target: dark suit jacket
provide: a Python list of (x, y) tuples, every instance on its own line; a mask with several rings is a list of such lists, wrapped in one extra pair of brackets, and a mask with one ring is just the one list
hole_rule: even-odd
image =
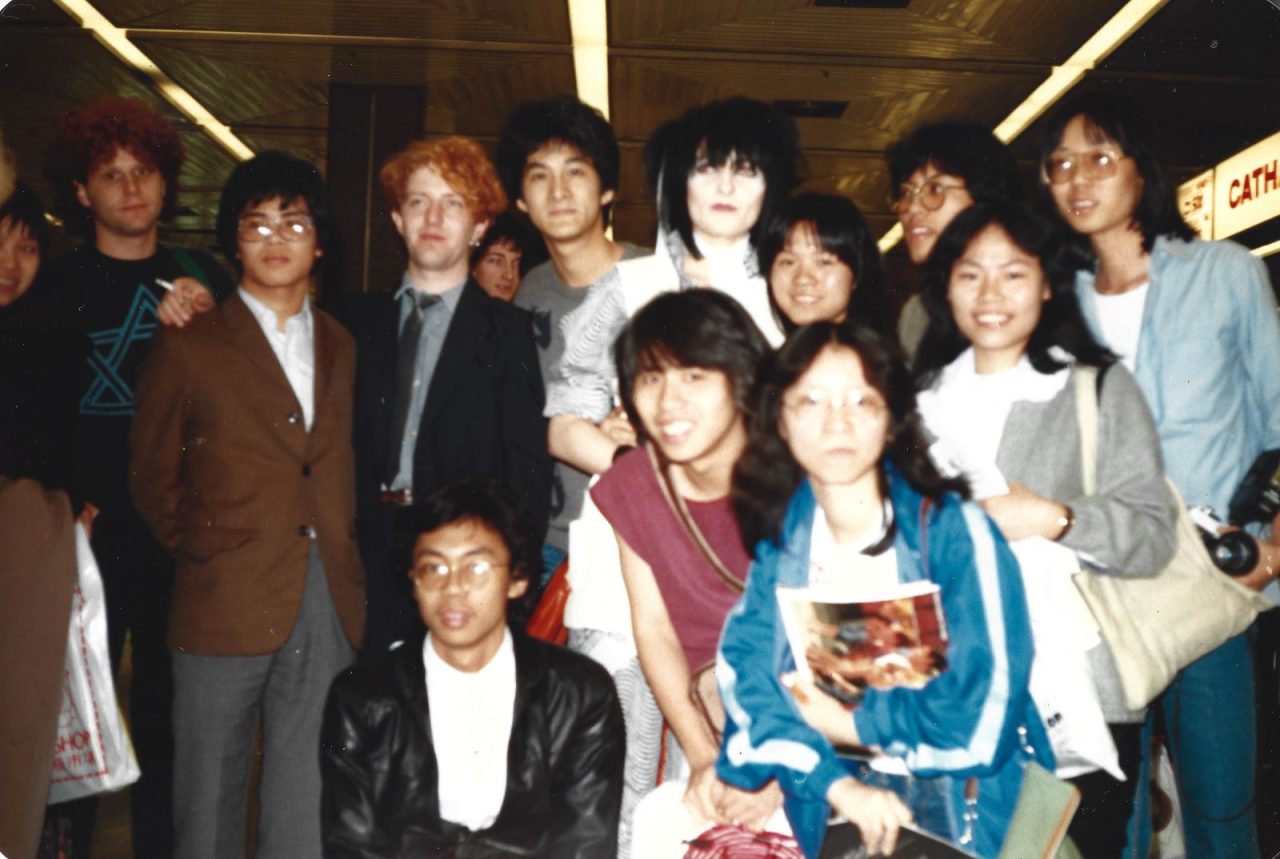
[(186, 330), (159, 329), (151, 352), (140, 370), (132, 432), (131, 485), (137, 508), (161, 543), (176, 555), (177, 568), (169, 629), (169, 646), (188, 652), (212, 655), (247, 655), (273, 652), (283, 646), (297, 618), (309, 561), (309, 529), (314, 528), (331, 595), (344, 631), (354, 646), (359, 646), (364, 628), (364, 579), (355, 538), (354, 466), (351, 439), (354, 348), (349, 334), (326, 313), (314, 309), (315, 409), (312, 430), (305, 430), (300, 406), (276, 356), (252, 313), (237, 294), (214, 310), (196, 317)]
[[(539, 540), (545, 532), (550, 498), (551, 461), (547, 451), (542, 380), (528, 312), (488, 297), (478, 285), (469, 279), (455, 309), (426, 398), (414, 458), (414, 496), (422, 499), (434, 490), (465, 477), (488, 476), (503, 480), (520, 494), (533, 516)], [(331, 308), (355, 337), (358, 351), (355, 432), (359, 504), (362, 517), (375, 505), (379, 489), (394, 477), (388, 473), (391, 415), (394, 401), (399, 322), (398, 304), (390, 293), (345, 296)]]
[(352, 668), (335, 678), (325, 710), (321, 741), (322, 811), (325, 859), (414, 859), (425, 856), (481, 857), (510, 856), (586, 859), (615, 856), (625, 741), (622, 715), (611, 678), (600, 665), (578, 654), (515, 633), (516, 686), (513, 721), (508, 745), (506, 794), (494, 825), (478, 833), (440, 818), (435, 747), (432, 736), (421, 637), (405, 645), (376, 663)]

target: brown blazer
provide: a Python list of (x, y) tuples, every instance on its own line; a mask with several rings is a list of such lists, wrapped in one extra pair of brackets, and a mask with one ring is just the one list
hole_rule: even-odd
[(0, 700), (5, 708), (0, 720), (0, 854), (15, 857), (35, 856), (48, 797), (62, 695), (64, 662), (77, 568), (72, 514), (65, 493), (45, 491), (35, 480), (0, 477), (0, 649)]
[(300, 404), (255, 317), (237, 294), (181, 331), (161, 329), (139, 374), (132, 431), (131, 485), (136, 507), (158, 538), (175, 556), (177, 567), (168, 636), (171, 648), (205, 655), (251, 655), (275, 652), (285, 643), (298, 614), (308, 564), (310, 528), (314, 528), (333, 603), (348, 639), (358, 648), (364, 629), (364, 577), (356, 545), (352, 416), (355, 342), (331, 316), (313, 307), (315, 354), (315, 415), (311, 431), (305, 431)]

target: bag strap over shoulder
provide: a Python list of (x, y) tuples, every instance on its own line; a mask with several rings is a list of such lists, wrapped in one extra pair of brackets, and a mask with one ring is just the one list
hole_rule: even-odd
[(734, 575), (722, 561), (706, 539), (690, 514), (683, 498), (676, 490), (671, 480), (667, 468), (652, 445), (645, 445), (650, 462), (654, 470), (664, 497), (677, 520), (682, 526), (687, 535), (720, 579), (733, 591), (740, 593), (745, 589), (745, 582)]
[(1083, 486), (1085, 495), (1095, 495), (1097, 488), (1097, 441), (1098, 407), (1100, 377), (1096, 367), (1076, 364), (1074, 374), (1076, 397), (1077, 418), (1081, 439), (1080, 448)]

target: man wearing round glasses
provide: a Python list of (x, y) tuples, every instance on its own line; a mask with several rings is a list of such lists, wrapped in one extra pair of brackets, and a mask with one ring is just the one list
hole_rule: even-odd
[[(917, 266), (924, 264), (941, 234), (957, 215), (975, 203), (1021, 198), (1013, 157), (1006, 147), (985, 127), (969, 122), (949, 121), (921, 126), (888, 148), (886, 155), (890, 176), (889, 208), (900, 220), (910, 261)], [(929, 322), (918, 295), (913, 295), (903, 307), (898, 324), (899, 339), (909, 353), (913, 354)]]
[(590, 857), (614, 855), (621, 795), (624, 736), (621, 711), (608, 672), (587, 657), (513, 633), (507, 622), (508, 604), (527, 593), (530, 573), (538, 568), (540, 545), (514, 492), (493, 480), (474, 478), (435, 491), (415, 508), (417, 532), (409, 575), (426, 634), (377, 661), (352, 668), (335, 679), (325, 710), (321, 746), (325, 855), (396, 856), (448, 855)]
[(236, 167), (223, 192), (216, 225), (219, 243), (240, 271), (240, 288), (222, 305), (197, 316), (182, 330), (163, 328), (139, 374), (130, 481), (140, 514), (178, 563), (169, 627), (174, 683), (176, 856), (213, 857), (240, 852), (245, 830), (245, 792), (259, 719), (263, 738), (257, 841), (258, 855), (309, 858), (321, 855), (319, 746), (320, 711), (332, 677), (352, 662), (365, 625), (364, 578), (354, 534), (355, 508), (351, 410), (356, 346), (338, 321), (310, 305), (309, 290), (330, 241), (322, 178), (314, 166), (279, 152), (266, 152)]

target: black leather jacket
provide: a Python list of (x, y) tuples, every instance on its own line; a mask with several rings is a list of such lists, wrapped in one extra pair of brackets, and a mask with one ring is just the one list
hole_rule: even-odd
[(322, 818), (325, 858), (395, 859), (399, 857), (607, 857), (615, 855), (622, 784), (625, 736), (620, 707), (612, 681), (603, 667), (578, 654), (513, 633), (517, 681), (515, 709), (509, 746), (506, 795), (496, 822), (484, 831), (473, 831), (440, 818), (437, 791), (437, 764), (431, 736), (421, 643), (403, 645), (382, 662), (350, 668), (335, 679), (326, 704), (321, 742)]

